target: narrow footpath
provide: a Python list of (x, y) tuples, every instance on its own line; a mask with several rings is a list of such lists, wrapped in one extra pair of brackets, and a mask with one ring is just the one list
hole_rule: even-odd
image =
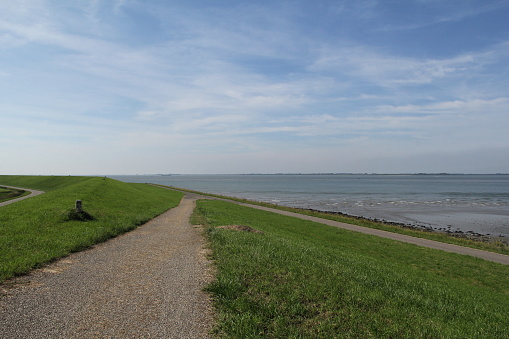
[(189, 224), (189, 218), (195, 205), (195, 199), (185, 196), (177, 208), (170, 210), (135, 230), (85, 251), (76, 253), (53, 264), (0, 286), (0, 338), (207, 338), (212, 325), (212, 311), (208, 295), (201, 290), (211, 278), (209, 265), (205, 257), (203, 236), (200, 229)]

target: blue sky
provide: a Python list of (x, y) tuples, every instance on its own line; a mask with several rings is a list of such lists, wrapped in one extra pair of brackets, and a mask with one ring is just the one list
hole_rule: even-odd
[(509, 0), (487, 0), (243, 1), (54, 0), (0, 1), (0, 174), (126, 174), (181, 173), (369, 172), (388, 173), (433, 172), (490, 173), (509, 172)]

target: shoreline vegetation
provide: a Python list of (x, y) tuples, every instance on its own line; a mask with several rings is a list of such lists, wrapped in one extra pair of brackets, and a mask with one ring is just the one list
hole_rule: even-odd
[(157, 186), (169, 188), (185, 192), (193, 193), (212, 197), (273, 208), (298, 213), (360, 226), (378, 229), (390, 232), (403, 234), (416, 237), (484, 250), (509, 255), (509, 240), (507, 237), (491, 236), (470, 232), (454, 231), (450, 231), (446, 228), (436, 229), (430, 227), (386, 221), (381, 219), (374, 219), (357, 216), (354, 216), (339, 212), (331, 212), (312, 209), (289, 207), (275, 204), (220, 195), (202, 192), (181, 188), (157, 184), (151, 184)]
[[(360, 173), (350, 173), (348, 172), (344, 173), (326, 172), (321, 173), (240, 173), (218, 174), (177, 174), (179, 173), (171, 174), (136, 174), (133, 176), (169, 176), (192, 175), (250, 175), (268, 176), (275, 175), (297, 175), (295, 176), (304, 175), (353, 175), (351, 176), (360, 175), (387, 176), (413, 176), (417, 175), (426, 176), (437, 176), (460, 175), (509, 175), (509, 171), (508, 173), (449, 173), (445, 172), (431, 173), (420, 172), (416, 173), (366, 173), (368, 172)], [(120, 176), (125, 176), (121, 174)]]

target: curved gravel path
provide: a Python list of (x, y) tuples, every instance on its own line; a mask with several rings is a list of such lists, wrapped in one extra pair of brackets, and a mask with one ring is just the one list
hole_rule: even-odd
[(209, 296), (201, 290), (211, 278), (209, 266), (205, 254), (202, 230), (189, 224), (189, 218), (195, 205), (195, 199), (185, 196), (179, 205), (135, 230), (85, 251), (74, 254), (53, 264), (0, 286), (0, 329), (0, 338), (206, 338), (212, 326), (212, 314)]
[(0, 186), (9, 188), (18, 189), (31, 192), (29, 193), (31, 194), (22, 197), (10, 200), (3, 202), (0, 203), (0, 206), (4, 206), (13, 203), (32, 197), (45, 193), (45, 192), (37, 190), (28, 189), (24, 188), (15, 187), (3, 185), (0, 185)]

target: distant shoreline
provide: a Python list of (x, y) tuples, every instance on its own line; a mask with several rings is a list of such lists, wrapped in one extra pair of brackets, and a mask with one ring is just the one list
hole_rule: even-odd
[[(322, 173), (316, 172), (318, 173), (200, 173), (183, 173), (161, 174), (118, 174), (106, 175), (108, 177), (140, 176), (223, 176), (272, 176), (279, 175), (294, 176), (331, 175), (349, 175), (353, 176), (357, 175), (368, 176), (450, 176), (482, 176), (505, 175), (509, 175), (509, 173), (449, 173), (445, 172), (433, 173), (366, 173), (368, 172), (360, 173), (336, 173), (332, 172), (328, 173)], [(97, 175), (100, 176), (105, 176), (103, 175)]]

